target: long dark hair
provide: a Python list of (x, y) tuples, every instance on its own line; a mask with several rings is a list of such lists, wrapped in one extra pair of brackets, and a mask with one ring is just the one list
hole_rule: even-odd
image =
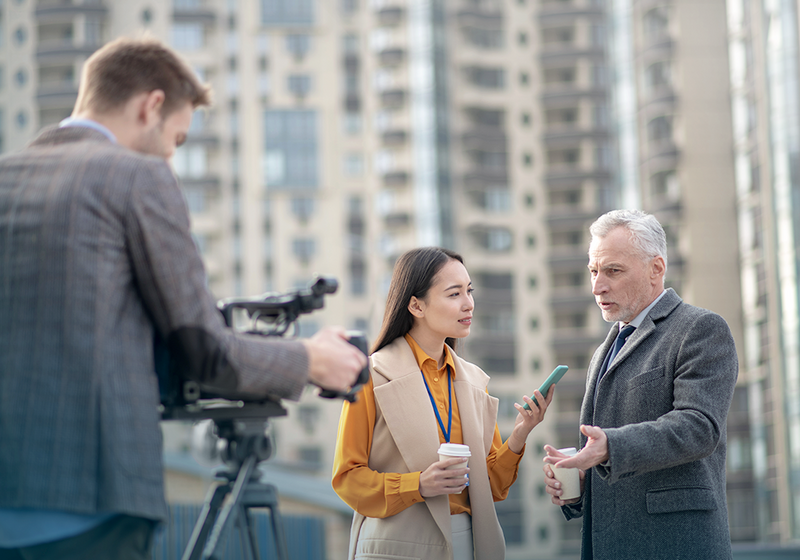
[[(382, 326), (371, 352), (376, 352), (410, 331), (414, 323), (414, 318), (407, 308), (412, 297), (425, 298), (437, 273), (451, 260), (457, 260), (463, 264), (463, 258), (458, 254), (450, 250), (438, 247), (424, 247), (407, 251), (399, 257), (395, 264), (387, 300)], [(456, 339), (448, 337), (445, 341), (450, 347), (455, 349)]]

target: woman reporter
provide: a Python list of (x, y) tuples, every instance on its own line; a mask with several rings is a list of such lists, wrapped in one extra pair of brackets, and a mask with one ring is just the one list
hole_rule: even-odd
[[(370, 358), (371, 379), (361, 390), (355, 403), (344, 403), (340, 420), (332, 481), (335, 492), (355, 510), (349, 552), (349, 559), (422, 558), (436, 560), (503, 560), (506, 548), (493, 503), (504, 499), (516, 478), (528, 433), (541, 421), (552, 398), (552, 388), (546, 399), (536, 390), (538, 405), (526, 395), (523, 399), (530, 411), (515, 403), (518, 414), (511, 436), (503, 443), (496, 423), (498, 400), (486, 392), (489, 378), (481, 369), (455, 355), (456, 340), (469, 335), (474, 309), (471, 280), (460, 255), (446, 249), (428, 247), (411, 250), (397, 259), (390, 288), (382, 327)], [(441, 443), (466, 443), (471, 451), (469, 468), (450, 468), (464, 459), (439, 459), (437, 452)]]

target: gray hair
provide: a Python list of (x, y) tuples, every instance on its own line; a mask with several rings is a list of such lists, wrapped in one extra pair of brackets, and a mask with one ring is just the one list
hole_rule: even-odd
[(643, 258), (653, 258), (660, 255), (664, 260), (665, 270), (667, 263), (667, 244), (665, 232), (658, 220), (652, 215), (639, 210), (613, 210), (601, 216), (589, 228), (592, 239), (606, 237), (614, 228), (623, 227), (629, 231), (633, 245), (641, 254)]

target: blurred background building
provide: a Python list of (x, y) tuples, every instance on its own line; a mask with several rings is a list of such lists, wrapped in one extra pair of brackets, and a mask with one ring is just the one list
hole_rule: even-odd
[[(789, 543), (800, 539), (800, 313), (797, 251), (800, 222), (800, 115), (797, 2), (783, 0), (610, 0), (9, 0), (0, 1), (0, 152), (21, 148), (39, 129), (71, 114), (83, 61), (105, 41), (146, 30), (179, 50), (216, 92), (213, 108), (196, 113), (187, 143), (173, 158), (192, 216), (194, 237), (207, 265), (211, 289), (218, 298), (301, 287), (318, 273), (338, 277), (341, 286), (323, 310), (301, 320), (299, 334), (305, 337), (324, 325), (339, 324), (377, 336), (394, 259), (405, 249), (438, 243), (462, 252), (476, 289), (475, 325), (462, 353), (493, 376), (489, 391), (501, 399), (500, 428), (508, 436), (522, 394), (529, 394), (558, 363), (570, 365), (545, 422), (531, 434), (519, 478), (506, 501), (497, 504), (511, 558), (577, 558), (580, 524), (564, 522), (544, 492), (541, 470), (542, 445), (574, 446), (588, 360), (609, 329), (592, 300), (586, 267), (589, 223), (615, 207), (639, 207), (656, 215), (668, 233), (670, 245), (668, 281), (688, 302), (719, 312), (730, 324), (740, 352), (741, 375), (728, 423), (728, 496), (732, 540)], [(330, 477), (340, 402), (322, 401), (310, 392), (273, 426), (277, 452), (270, 465), (319, 482)], [(197, 487), (184, 483), (187, 428), (165, 423), (171, 500), (199, 500)], [(331, 541), (330, 558), (339, 557), (347, 536)], [(345, 516), (333, 503), (326, 505), (324, 516)]]

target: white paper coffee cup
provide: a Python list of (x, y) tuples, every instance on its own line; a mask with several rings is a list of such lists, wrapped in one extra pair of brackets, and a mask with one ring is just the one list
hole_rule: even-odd
[[(579, 498), (581, 494), (579, 469), (575, 468), (561, 468), (551, 467), (555, 478), (561, 483), (562, 494), (559, 499), (566, 500)], [(561, 453), (570, 457), (577, 454), (577, 449), (573, 447), (557, 450)]]
[[(472, 456), (468, 445), (448, 443), (442, 443), (438, 451), (440, 461), (443, 460), (456, 457), (460, 457), (464, 459), (464, 463), (457, 463), (446, 470), (457, 469), (468, 467), (469, 459)], [(464, 476), (467, 478), (467, 486), (469, 485), (468, 474)]]

